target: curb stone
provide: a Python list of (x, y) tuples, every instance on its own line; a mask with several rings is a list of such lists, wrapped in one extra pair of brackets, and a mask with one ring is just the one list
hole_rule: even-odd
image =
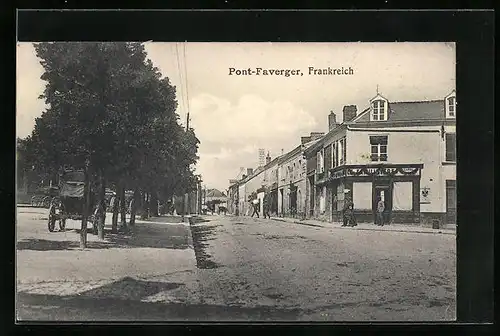
[(355, 227), (357, 228), (347, 227), (348, 228), (333, 226), (326, 226), (318, 224), (313, 225), (306, 223), (298, 221), (289, 221), (284, 219), (278, 218), (270, 218), (273, 220), (286, 223), (297, 224), (307, 226), (315, 226), (324, 228), (337, 229), (349, 229), (353, 230), (376, 231), (395, 232), (414, 233), (437, 234), (457, 235), (455, 230), (442, 229), (437, 231), (410, 230), (398, 229), (389, 229), (383, 230), (385, 229), (369, 228), (365, 228)]

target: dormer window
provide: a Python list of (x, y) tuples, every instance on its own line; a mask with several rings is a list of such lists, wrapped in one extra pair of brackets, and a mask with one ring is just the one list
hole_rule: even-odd
[(451, 97), (449, 98), (448, 99), (448, 103), (447, 116), (451, 118), (455, 117), (456, 97)]
[(455, 118), (456, 116), (456, 98), (454, 90), (450, 95), (445, 98), (445, 104), (446, 114), (446, 118)]
[(371, 100), (371, 121), (386, 121), (388, 118), (388, 101), (380, 95), (377, 95), (376, 97)]

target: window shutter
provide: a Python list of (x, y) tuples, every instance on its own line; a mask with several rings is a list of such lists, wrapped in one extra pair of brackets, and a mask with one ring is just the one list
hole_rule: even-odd
[(446, 156), (445, 160), (453, 162), (456, 161), (456, 134), (454, 133), (446, 133)]
[(346, 138), (344, 138), (343, 141), (343, 155), (342, 153), (343, 157), (343, 161), (345, 165), (346, 161)]
[(328, 169), (332, 168), (332, 161), (331, 154), (332, 156), (332, 152), (331, 148), (332, 146), (331, 144), (326, 147), (325, 148), (324, 162), (325, 170), (330, 170)]
[(337, 144), (335, 143), (333, 143), (333, 149), (332, 147), (333, 155), (333, 167), (337, 167), (338, 165), (338, 161), (337, 148)]

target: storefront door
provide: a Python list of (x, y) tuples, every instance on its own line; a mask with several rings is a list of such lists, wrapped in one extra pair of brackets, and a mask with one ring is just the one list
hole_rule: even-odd
[(384, 223), (386, 224), (390, 223), (392, 215), (392, 202), (393, 204), (392, 195), (392, 189), (390, 185), (386, 184), (380, 184), (374, 186), (373, 193), (373, 213), (376, 218), (377, 206), (379, 199), (383, 201), (385, 206), (384, 217)]

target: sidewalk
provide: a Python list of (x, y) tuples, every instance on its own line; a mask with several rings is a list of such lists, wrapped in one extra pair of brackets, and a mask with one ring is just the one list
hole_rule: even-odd
[(61, 298), (84, 297), (95, 299), (118, 298), (122, 299), (127, 298), (142, 301), (158, 301), (175, 302), (186, 297), (187, 285), (191, 283), (196, 270), (196, 262), (189, 223), (181, 223), (181, 218), (157, 217), (147, 221), (137, 219), (135, 226), (127, 232), (111, 233), (111, 214), (106, 215), (105, 240), (99, 240), (95, 234), (87, 233), (88, 244), (85, 250), (79, 249), (79, 232), (81, 221), (67, 220), (65, 232), (58, 232), (58, 224), (54, 233), (46, 231), (46, 221), (28, 216), (21, 218), (18, 227), (19, 235), (16, 248), (17, 291), (27, 297), (39, 295), (54, 295)]
[(272, 220), (303, 225), (335, 229), (358, 230), (384, 231), (401, 232), (423, 233), (438, 234), (447, 234), (456, 235), (456, 228), (445, 228), (435, 229), (421, 226), (404, 224), (389, 224), (381, 227), (370, 223), (358, 223), (358, 225), (354, 227), (341, 227), (342, 223), (331, 222), (327, 222), (309, 219), (303, 220), (292, 218), (271, 217)]

